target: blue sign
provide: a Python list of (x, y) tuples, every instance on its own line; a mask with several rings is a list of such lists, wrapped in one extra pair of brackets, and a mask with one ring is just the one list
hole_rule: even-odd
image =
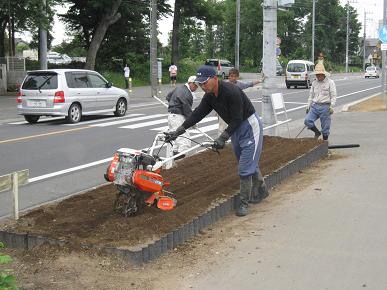
[(379, 31), (379, 38), (382, 42), (383, 43), (387, 43), (387, 25), (384, 25)]

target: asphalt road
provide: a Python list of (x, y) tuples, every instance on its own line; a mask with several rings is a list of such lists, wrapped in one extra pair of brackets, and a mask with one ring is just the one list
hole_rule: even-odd
[[(5, 174), (24, 169), (30, 169), (30, 177), (29, 184), (19, 189), (20, 202), (20, 209), (25, 209), (97, 186), (105, 183), (103, 176), (109, 161), (116, 149), (123, 147), (141, 149), (150, 146), (156, 133), (167, 125), (165, 107), (149, 99), (140, 103), (136, 101), (132, 102), (126, 116), (122, 118), (117, 118), (110, 116), (89, 117), (78, 124), (66, 124), (63, 119), (44, 118), (37, 124), (32, 125), (25, 122), (23, 118), (17, 117), (16, 112), (14, 97), (0, 97), (0, 176)], [(376, 93), (380, 91), (380, 80), (364, 79), (363, 75), (354, 75), (335, 75), (331, 77), (336, 81), (338, 96), (336, 109), (343, 105)], [(278, 91), (283, 93), (288, 115), (296, 125), (302, 127), (302, 125), (309, 90), (302, 88), (286, 90), (283, 77), (277, 77)], [(0, 218), (11, 213), (11, 194), (3, 191), (0, 195)], [(250, 88), (246, 92), (252, 101), (258, 112), (261, 112), (261, 97), (260, 90), (256, 88)], [(216, 126), (217, 122), (215, 118), (210, 118), (198, 126), (214, 137), (217, 132)], [(255, 76), (246, 74), (245, 80)], [(313, 135), (309, 132), (304, 132), (304, 136)]]

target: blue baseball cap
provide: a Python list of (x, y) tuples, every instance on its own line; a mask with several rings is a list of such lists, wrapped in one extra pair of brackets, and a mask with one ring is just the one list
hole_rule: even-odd
[(197, 71), (196, 78), (195, 82), (200, 83), (198, 84), (203, 83), (209, 79), (210, 78), (216, 76), (216, 73), (214, 69), (210, 66), (203, 65), (205, 66), (201, 66)]

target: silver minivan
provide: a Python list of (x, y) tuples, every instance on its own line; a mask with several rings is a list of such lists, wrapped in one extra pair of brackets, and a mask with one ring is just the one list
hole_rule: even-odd
[(121, 89), (115, 87), (98, 73), (90, 70), (74, 69), (49, 69), (28, 72), (22, 84), (17, 97), (17, 111), (19, 115), (24, 115), (25, 120), (31, 123), (36, 123), (41, 116), (65, 116), (68, 123), (76, 123), (80, 121), (83, 115), (94, 115), (103, 114), (111, 112), (117, 117), (125, 116), (129, 102), (129, 97), (127, 92)]
[(288, 62), (285, 73), (285, 83), (288, 90), (292, 86), (296, 87), (299, 86), (304, 86), (308, 89), (311, 85), (311, 84), (315, 78), (314, 71), (314, 63), (309, 61), (303, 60), (292, 60)]

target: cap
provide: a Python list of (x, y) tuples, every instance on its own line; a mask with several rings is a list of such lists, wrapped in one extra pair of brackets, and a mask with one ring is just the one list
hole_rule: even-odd
[(196, 76), (190, 76), (188, 79), (187, 83), (194, 83), (196, 80)]
[(201, 83), (205, 82), (206, 81), (210, 78), (216, 76), (216, 73), (214, 69), (210, 66), (204, 66), (206, 65), (202, 66), (198, 69), (196, 77), (196, 82)]

